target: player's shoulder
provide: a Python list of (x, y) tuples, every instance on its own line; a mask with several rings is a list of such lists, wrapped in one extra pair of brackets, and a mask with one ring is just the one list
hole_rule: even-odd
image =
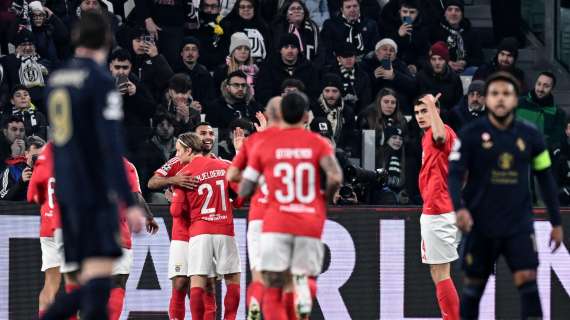
[(48, 87), (56, 88), (59, 87), (71, 87), (79, 89), (85, 87), (90, 83), (94, 84), (98, 87), (106, 84), (113, 83), (111, 75), (103, 68), (94, 62), (87, 59), (80, 59), (74, 58), (65, 63), (62, 67), (52, 73), (48, 81)]
[(128, 170), (135, 170), (136, 172), (136, 168), (134, 164), (127, 159), (128, 158), (123, 157), (123, 162), (125, 166)]
[(513, 125), (516, 130), (524, 134), (531, 135), (535, 135), (539, 134), (539, 130), (535, 124), (525, 119), (516, 118)]
[(171, 166), (180, 164), (180, 159), (178, 157), (174, 157), (170, 159), (162, 166)]
[(459, 135), (465, 138), (471, 135), (480, 133), (483, 131), (488, 130), (489, 125), (489, 121), (487, 117), (482, 117), (470, 122), (463, 127), (462, 128), (459, 132)]

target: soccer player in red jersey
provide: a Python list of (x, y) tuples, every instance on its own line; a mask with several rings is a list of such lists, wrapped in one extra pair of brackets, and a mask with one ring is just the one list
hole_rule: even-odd
[[(265, 287), (260, 268), (260, 240), (264, 215), (268, 199), (267, 187), (262, 178), (258, 187), (251, 199), (248, 217), (247, 244), (249, 263), (252, 279), (247, 289), (246, 302), (248, 309), (247, 320), (253, 320), (260, 319), (261, 311), (261, 304)], [(280, 130), (281, 120), (280, 107), (281, 97), (274, 97), (268, 103), (266, 110), (268, 117), (268, 128), (260, 132), (255, 133), (246, 139), (241, 147), (238, 151), (230, 167), (229, 167), (227, 176), (229, 181), (234, 182), (241, 182), (241, 172), (246, 168), (248, 160), (251, 156), (252, 150), (256, 149), (258, 144), (267, 137), (274, 134)]]
[[(302, 318), (311, 314), (312, 302), (308, 281), (308, 276), (317, 276), (321, 271), (324, 255), (324, 248), (321, 238), (326, 218), (326, 199), (332, 199), (342, 180), (342, 172), (335, 157), (332, 145), (318, 134), (305, 130), (304, 125), (308, 116), (309, 100), (303, 93), (293, 92), (285, 95), (281, 101), (282, 128), (279, 133), (265, 138), (257, 147), (248, 162), (240, 189), (240, 196), (247, 197), (253, 193), (261, 175), (265, 178), (269, 196), (266, 213), (263, 217), (260, 268), (262, 270), (266, 286), (262, 307), (263, 317), (267, 320), (292, 318), (287, 313), (283, 299), (283, 289), (286, 283), (290, 282), (292, 274), (297, 301), (296, 305), (298, 316)], [(321, 189), (321, 168), (326, 175), (326, 198)]]
[(440, 95), (434, 96), (428, 94), (420, 97), (414, 104), (414, 113), (420, 128), (424, 130), (424, 135), (422, 139), (422, 164), (419, 179), (419, 187), (423, 202), (422, 214), (420, 219), (421, 229), (421, 254), (422, 262), (429, 265), (432, 279), (435, 285), (438, 302), (443, 319), (459, 320), (459, 298), (455, 287), (450, 275), (450, 263), (458, 258), (457, 248), (459, 235), (452, 203), (448, 190), (447, 180), (449, 165), (449, 158), (454, 142), (457, 138), (455, 133), (451, 128), (444, 124), (440, 116), (437, 101)]
[[(179, 136), (176, 144), (177, 154), (181, 160), (188, 159), (190, 163), (178, 173), (194, 177), (199, 183), (198, 187), (192, 190), (175, 187), (171, 207), (171, 214), (175, 217), (184, 217), (188, 220), (188, 231), (190, 238), (188, 245), (188, 274), (190, 278), (190, 304), (193, 319), (204, 319), (204, 296), (209, 277), (213, 274), (223, 275), (226, 283), (227, 291), (224, 301), (225, 310), (224, 319), (231, 320), (236, 318), (240, 295), (240, 262), (238, 248), (234, 236), (234, 231), (232, 205), (229, 198), (229, 185), (225, 178), (229, 162), (202, 156), (202, 142), (199, 136), (193, 133), (186, 133)], [(212, 264), (215, 258), (216, 264)]]

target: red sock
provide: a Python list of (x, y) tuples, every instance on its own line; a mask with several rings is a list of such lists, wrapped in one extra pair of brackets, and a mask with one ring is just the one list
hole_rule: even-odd
[(206, 320), (215, 320), (216, 318), (216, 308), (217, 310), (216, 299), (214, 293), (210, 292), (205, 292), (203, 296), (204, 310), (204, 315), (203, 319)]
[(113, 288), (110, 293), (108, 304), (108, 315), (109, 313), (108, 320), (119, 320), (123, 307), (124, 298), (125, 294), (125, 290), (122, 288)]
[(237, 311), (239, 306), (240, 296), (240, 284), (228, 284), (226, 290), (227, 288), (226, 294), (224, 300), (224, 309), (225, 307), (224, 316), (224, 320), (236, 320)]
[(198, 319), (196, 320), (203, 319), (204, 317), (204, 303), (203, 299), (205, 291), (203, 288), (197, 287), (193, 287), (190, 291), (190, 304), (192, 319)]
[(268, 320), (287, 320), (287, 314), (284, 306), (282, 302), (282, 288), (277, 288), (267, 287), (264, 292), (262, 307), (263, 319)]
[(263, 300), (263, 295), (265, 288), (262, 282), (258, 281), (252, 281), (248, 287), (247, 289), (246, 296), (246, 303), (248, 308), (252, 300), (251, 299), (252, 297), (256, 299), (260, 306)]
[(313, 300), (316, 299), (317, 295), (317, 284), (316, 277), (308, 277), (308, 283), (311, 296)]
[(169, 309), (169, 316), (171, 320), (183, 320), (185, 317), (185, 304), (186, 290), (179, 290), (172, 288), (171, 296), (170, 300)]
[(297, 319), (296, 309), (295, 304), (295, 293), (293, 292), (286, 292), (284, 293), (283, 294), (283, 303), (285, 307), (288, 318), (289, 319)]
[[(65, 284), (64, 288), (66, 293), (70, 293), (80, 288), (81, 287), (77, 284)], [(69, 317), (68, 320), (78, 320), (77, 314), (73, 316)]]
[(459, 299), (457, 291), (451, 278), (448, 279), (441, 281), (436, 284), (436, 293), (438, 300), (439, 305), (443, 320), (459, 320)]

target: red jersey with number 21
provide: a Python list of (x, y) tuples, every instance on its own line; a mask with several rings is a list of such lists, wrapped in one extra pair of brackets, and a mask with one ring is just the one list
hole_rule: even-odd
[(445, 142), (441, 145), (437, 145), (434, 140), (431, 128), (426, 131), (422, 139), (422, 164), (419, 177), (419, 188), (424, 203), (422, 211), (422, 214), (435, 215), (453, 212), (453, 205), (449, 194), (447, 181), (449, 165), (449, 154), (451, 153), (454, 142), (457, 138), (455, 132), (445, 124), (446, 136)]
[(326, 217), (326, 201), (321, 188), (320, 159), (334, 154), (331, 144), (319, 135), (301, 128), (282, 129), (279, 133), (266, 138), (263, 142), (258, 145), (248, 163), (248, 167), (244, 173), (244, 178), (256, 182), (260, 175), (264, 175), (269, 194), (268, 210), (263, 219), (263, 232), (269, 232), (284, 233), (317, 238), (321, 237)]

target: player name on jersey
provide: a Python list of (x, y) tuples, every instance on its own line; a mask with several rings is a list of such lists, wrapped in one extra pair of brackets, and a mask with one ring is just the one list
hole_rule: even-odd
[(200, 181), (200, 182), (206, 180), (219, 177), (225, 177), (226, 173), (226, 170), (220, 169), (218, 170), (214, 170), (202, 173), (202, 174), (196, 176), (194, 177)]
[(275, 155), (276, 159), (311, 159), (313, 153), (311, 149), (309, 148), (279, 148), (275, 150)]

